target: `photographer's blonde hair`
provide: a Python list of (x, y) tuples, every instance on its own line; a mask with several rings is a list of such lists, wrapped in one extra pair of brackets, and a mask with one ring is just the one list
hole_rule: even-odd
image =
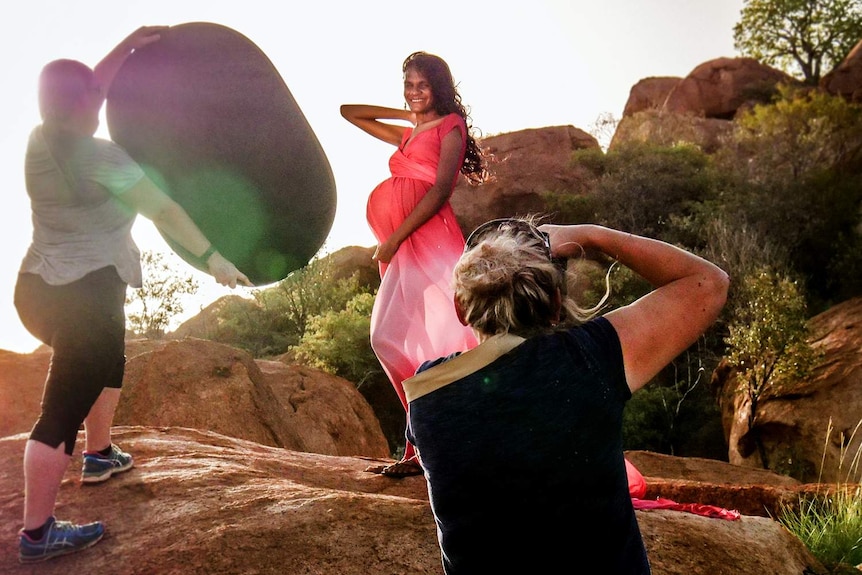
[[(555, 327), (558, 323), (575, 324), (583, 322), (595, 316), (606, 300), (607, 292), (598, 305), (587, 309), (581, 307), (571, 298), (566, 295), (567, 272), (551, 260), (539, 234), (524, 233), (513, 226), (504, 226), (486, 234), (462, 255), (453, 270), (453, 286), (456, 299), (461, 309), (464, 321), (479, 332), (490, 335), (512, 332), (523, 336)], [(532, 226), (532, 219), (522, 219)]]

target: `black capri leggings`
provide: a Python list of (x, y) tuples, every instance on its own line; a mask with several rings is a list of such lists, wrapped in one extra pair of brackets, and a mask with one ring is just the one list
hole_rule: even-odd
[(30, 433), (30, 438), (54, 448), (65, 442), (65, 453), (72, 455), (79, 429), (104, 387), (121, 388), (125, 362), (125, 320), (124, 309), (126, 285), (119, 277), (114, 266), (109, 266), (90, 273), (79, 280), (63, 285), (49, 285), (37, 274), (19, 273), (14, 296), (14, 303), (24, 327), (42, 342), (52, 347), (53, 351), (42, 399), (40, 416)]

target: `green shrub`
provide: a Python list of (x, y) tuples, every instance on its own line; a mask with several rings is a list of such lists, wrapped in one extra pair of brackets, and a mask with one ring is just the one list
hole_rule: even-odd
[(298, 345), (292, 348), (297, 360), (346, 379), (354, 383), (373, 409), (389, 445), (392, 457), (397, 459), (404, 450), (406, 415), (399, 399), (370, 345), (370, 318), (375, 296), (369, 293), (361, 293), (354, 296), (342, 310), (331, 310), (310, 318), (306, 331)]
[[(713, 181), (708, 156), (694, 146), (682, 145), (667, 147), (633, 143), (613, 149), (606, 154), (596, 150), (575, 151), (573, 160), (589, 170), (594, 179), (587, 198), (554, 206), (564, 221), (591, 221), (577, 218), (594, 212), (594, 222), (634, 233), (675, 242), (670, 225), (671, 217), (687, 214), (695, 203), (706, 200), (711, 194)], [(580, 213), (563, 213), (565, 209), (575, 206)]]
[(378, 377), (384, 373), (370, 345), (370, 317), (375, 295), (367, 293), (360, 293), (353, 297), (342, 310), (330, 310), (309, 319), (308, 326), (299, 343), (292, 348), (297, 359), (311, 366), (347, 379), (355, 383), (359, 388), (370, 378)]
[(815, 353), (808, 343), (807, 312), (805, 300), (796, 282), (770, 269), (762, 268), (741, 279), (737, 286), (736, 305), (732, 310), (726, 341), (728, 348), (728, 362), (738, 370), (739, 391), (745, 395), (749, 403), (748, 433), (765, 469), (772, 469), (757, 429), (759, 400), (767, 393), (775, 390), (784, 383), (802, 378), (809, 372), (816, 358)]
[[(838, 464), (839, 469), (838, 476), (847, 478), (812, 495), (800, 496), (798, 503), (781, 505), (777, 520), (801, 540), (812, 553), (817, 558), (834, 573), (852, 572), (853, 566), (862, 564), (862, 486), (851, 481), (858, 481), (859, 466), (862, 455), (862, 444), (854, 454), (842, 449)], [(850, 445), (862, 425), (861, 419), (850, 438), (845, 438)], [(831, 420), (826, 439), (828, 445), (833, 430)], [(848, 461), (848, 455), (853, 457)]]
[(286, 352), (290, 347), (299, 343), (306, 331), (311, 318), (332, 311), (342, 310), (353, 297), (368, 290), (359, 285), (357, 273), (346, 279), (336, 279), (333, 265), (328, 258), (316, 258), (305, 267), (294, 272), (275, 286), (255, 291), (253, 305), (238, 303), (223, 307), (218, 313), (219, 326), (212, 331), (211, 339), (246, 349), (256, 357), (274, 356)]
[(713, 365), (702, 365), (703, 358), (710, 355), (705, 351), (702, 341), (697, 346), (680, 356), (651, 383), (633, 395), (626, 407), (623, 420), (624, 450), (645, 450), (685, 457), (693, 456), (727, 460), (727, 448), (721, 424), (720, 412), (707, 384)]
[[(172, 319), (183, 312), (182, 296), (194, 295), (200, 286), (191, 274), (180, 275), (176, 271), (176, 267), (166, 260), (164, 254), (145, 250), (141, 255), (143, 282), (142, 288), (128, 289), (125, 302), (127, 322), (127, 327), (135, 333), (153, 339), (157, 339), (163, 336)], [(168, 259), (177, 257), (169, 254)]]
[(834, 169), (844, 173), (858, 170), (862, 145), (862, 107), (819, 90), (801, 90), (785, 86), (780, 88), (780, 95), (773, 103), (755, 106), (737, 119), (733, 137), (719, 157), (725, 168), (741, 173), (747, 181), (774, 189), (782, 187), (811, 173)]

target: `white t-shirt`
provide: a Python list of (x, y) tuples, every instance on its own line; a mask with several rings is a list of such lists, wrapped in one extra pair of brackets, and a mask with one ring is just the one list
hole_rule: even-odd
[(137, 213), (117, 199), (146, 176), (139, 165), (119, 146), (107, 140), (95, 138), (83, 138), (76, 143), (73, 157), (61, 168), (46, 144), (40, 125), (31, 132), (25, 159), (26, 188), (31, 200), (33, 235), (31, 244), (22, 262), (20, 271), (40, 275), (47, 284), (64, 285), (79, 279), (89, 273), (107, 266), (114, 266), (122, 280), (132, 287), (140, 287), (142, 282), (139, 250), (131, 237), (131, 229)]

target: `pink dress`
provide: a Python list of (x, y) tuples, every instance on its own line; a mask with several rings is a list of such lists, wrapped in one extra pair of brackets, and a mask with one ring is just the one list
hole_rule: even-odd
[[(453, 268), (464, 248), (464, 237), (448, 200), (439, 211), (406, 239), (388, 264), (380, 262), (381, 283), (371, 315), (371, 345), (406, 410), (407, 404), (402, 385), (403, 380), (413, 376), (420, 363), (474, 347), (477, 342), (471, 330), (460, 323), (454, 310), (451, 282)], [(442, 138), (452, 130), (461, 130), (463, 144), (461, 154), (462, 160), (466, 149), (466, 125), (458, 114), (450, 114), (437, 126), (420, 133), (406, 146), (413, 129), (406, 130), (399, 149), (390, 157), (389, 165), (392, 176), (378, 185), (370, 194), (367, 204), (367, 220), (377, 240), (381, 243), (400, 225), (435, 182)], [(408, 444), (403, 459), (410, 459), (413, 455), (413, 446)]]

